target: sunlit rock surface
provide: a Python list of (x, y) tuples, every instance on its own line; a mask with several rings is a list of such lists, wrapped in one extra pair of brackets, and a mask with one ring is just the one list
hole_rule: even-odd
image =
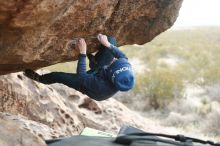
[(0, 75), (23, 70), (26, 68), (30, 68), (34, 69), (58, 63), (77, 59), (78, 53), (69, 46), (74, 46), (74, 39), (80, 37), (85, 37), (89, 47), (89, 52), (95, 51), (97, 44), (97, 40), (93, 38), (100, 32), (109, 35), (116, 36), (119, 45), (132, 44), (142, 44), (148, 42), (160, 33), (166, 30), (172, 26), (178, 16), (178, 12), (182, 2), (182, 0), (98, 0), (94, 1), (90, 0), (25, 0), (12, 0), (8, 1), (4, 0), (0, 0)]

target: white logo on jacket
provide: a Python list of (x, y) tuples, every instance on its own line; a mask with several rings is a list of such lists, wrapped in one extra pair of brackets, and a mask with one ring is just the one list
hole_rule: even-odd
[(132, 68), (130, 67), (123, 67), (119, 69), (114, 72), (112, 76), (112, 81), (114, 84), (114, 79), (116, 75), (120, 74), (121, 72), (128, 71), (128, 70), (132, 71)]

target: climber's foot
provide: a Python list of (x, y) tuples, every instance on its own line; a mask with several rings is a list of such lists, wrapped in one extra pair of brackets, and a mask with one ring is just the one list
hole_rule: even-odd
[(39, 79), (40, 75), (32, 70), (31, 69), (27, 69), (24, 71), (24, 75), (31, 79), (36, 80), (34, 81), (39, 81)]

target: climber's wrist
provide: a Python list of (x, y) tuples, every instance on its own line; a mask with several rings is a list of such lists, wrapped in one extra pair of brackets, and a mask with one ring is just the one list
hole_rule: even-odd
[(86, 55), (86, 52), (80, 52), (80, 56), (82, 53), (82, 55)]
[(80, 54), (85, 54), (86, 56), (86, 49), (84, 50), (83, 48), (81, 51), (80, 49)]
[(79, 57), (86, 57), (86, 54), (81, 54), (80, 52)]
[(109, 42), (104, 45), (108, 48), (111, 48), (111, 44)]

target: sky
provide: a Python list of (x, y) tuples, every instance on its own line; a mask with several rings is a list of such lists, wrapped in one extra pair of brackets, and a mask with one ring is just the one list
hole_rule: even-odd
[(179, 16), (177, 19), (177, 20), (174, 25), (174, 28), (181, 27), (200, 26), (219, 25), (220, 27), (220, 0), (184, 0), (182, 6), (180, 10)]

